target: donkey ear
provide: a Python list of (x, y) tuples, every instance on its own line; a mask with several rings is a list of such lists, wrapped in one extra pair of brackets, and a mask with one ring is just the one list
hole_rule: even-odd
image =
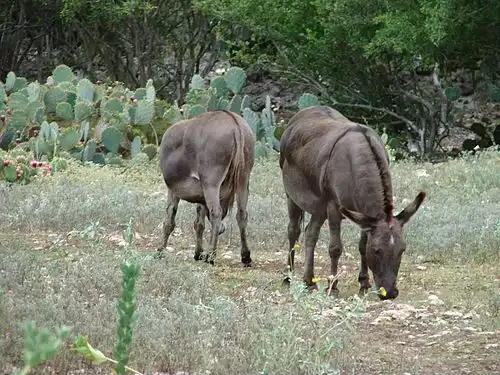
[(358, 212), (349, 210), (342, 207), (341, 206), (340, 211), (341, 214), (360, 226), (363, 231), (368, 231), (374, 228), (378, 221), (379, 220)]
[(401, 224), (402, 225), (406, 224), (410, 219), (416, 212), (420, 207), (426, 196), (426, 193), (422, 191), (417, 196), (413, 202), (411, 203), (403, 210), (397, 215), (395, 217)]

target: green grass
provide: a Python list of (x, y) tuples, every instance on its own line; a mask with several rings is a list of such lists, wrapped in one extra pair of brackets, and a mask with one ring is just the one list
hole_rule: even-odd
[[(234, 216), (228, 220), (228, 230), (221, 237), (215, 267), (193, 261), (195, 207), (182, 201), (177, 217), (178, 228), (171, 238), (166, 258), (159, 260), (152, 258), (160, 236), (159, 228), (165, 209), (165, 188), (156, 164), (131, 166), (126, 169), (71, 164), (68, 171), (24, 186), (0, 187), (0, 371), (22, 366), (23, 324), (32, 318), (39, 325), (50, 327), (65, 325), (72, 327), (71, 336), (86, 335), (90, 343), (111, 357), (114, 353), (116, 319), (115, 300), (119, 298), (121, 277), (120, 264), (131, 257), (142, 266), (137, 288), (138, 318), (129, 365), (144, 372), (151, 371), (226, 374), (341, 374), (390, 374), (407, 372), (414, 374), (494, 373), (500, 371), (494, 345), (500, 341), (499, 249), (500, 240), (500, 157), (498, 151), (484, 153), (436, 165), (406, 161), (392, 165), (396, 208), (400, 209), (421, 190), (426, 190), (428, 199), (406, 228), (408, 247), (400, 272), (400, 295), (395, 302), (381, 302), (371, 294), (364, 303), (356, 300), (358, 264), (357, 244), (358, 230), (352, 223), (343, 224), (344, 255), (340, 259), (348, 274), (339, 281), (340, 298), (326, 298), (320, 293), (305, 294), (299, 292), (300, 283), (291, 292), (281, 287), (282, 272), (286, 263), (286, 204), (277, 160), (258, 161), (252, 174), (249, 210), (249, 244), (255, 264), (251, 270), (239, 266), (239, 236)], [(84, 368), (87, 373), (99, 373), (65, 348), (53, 359), (33, 373), (64, 373)], [(429, 316), (419, 317), (418, 311), (405, 320), (372, 325), (373, 320), (383, 311), (402, 308), (406, 305), (426, 310)], [(129, 218), (133, 218), (137, 253), (129, 254), (109, 235), (119, 235)], [(328, 230), (321, 231), (316, 258), (317, 275), (324, 279), (328, 274)], [(427, 299), (430, 293), (437, 294), (444, 304), (431, 306)], [(450, 311), (462, 313), (462, 317), (455, 319), (445, 314)], [(302, 273), (303, 254), (299, 254), (297, 272)], [(431, 337), (445, 330), (452, 332), (436, 338)]]

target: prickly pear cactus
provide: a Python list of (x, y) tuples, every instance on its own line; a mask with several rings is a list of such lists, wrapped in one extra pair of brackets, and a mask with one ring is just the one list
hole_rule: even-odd
[(93, 110), (86, 102), (82, 101), (78, 101), (75, 105), (74, 110), (74, 116), (76, 121), (80, 123), (89, 119), (92, 115), (93, 114)]
[(46, 109), (46, 111), (51, 113), (55, 113), (56, 111), (57, 104), (61, 102), (66, 101), (66, 94), (61, 88), (57, 87), (54, 87), (49, 89), (46, 93), (44, 97), (44, 101)]
[(133, 140), (131, 144), (131, 156), (133, 157), (141, 152), (141, 140), (140, 136), (136, 136)]
[(244, 108), (243, 111), (243, 117), (245, 120), (250, 126), (253, 132), (258, 140), (260, 135), (261, 121), (257, 113), (253, 112), (250, 108)]
[(241, 95), (237, 94), (235, 95), (234, 95), (230, 103), (230, 105), (229, 110), (235, 113), (240, 114), (241, 114), (242, 108), (242, 104), (243, 98)]
[(57, 104), (56, 109), (56, 116), (60, 118), (68, 121), (73, 120), (74, 117), (73, 108), (71, 104), (67, 102), (61, 102)]
[(225, 74), (226, 79), (228, 88), (234, 93), (232, 94), (238, 94), (242, 91), (245, 84), (246, 79), (246, 75), (245, 71), (241, 68), (237, 67), (230, 67)]
[(13, 91), (12, 90), (15, 84), (16, 78), (16, 76), (14, 72), (10, 71), (7, 75), (5, 84), (5, 88), (7, 92)]
[(204, 80), (200, 75), (196, 74), (192, 77), (190, 85), (190, 89), (194, 89), (195, 90), (200, 89), (204, 89), (205, 88), (205, 84)]
[(92, 161), (95, 155), (97, 148), (97, 144), (95, 140), (89, 140), (84, 150), (83, 151), (83, 158), (82, 156), (83, 161)]
[(66, 151), (70, 151), (72, 149), (78, 144), (79, 140), (79, 136), (78, 132), (74, 129), (66, 129), (60, 133), (58, 140), (59, 147)]
[(146, 99), (150, 102), (154, 102), (156, 99), (156, 92), (153, 84), (153, 80), (149, 78), (146, 84)]
[(213, 78), (210, 84), (211, 88), (215, 89), (215, 95), (219, 98), (227, 98), (228, 92), (228, 85), (225, 78), (221, 76), (216, 76), (218, 77)]
[(85, 78), (81, 80), (80, 80), (77, 85), (77, 98), (87, 103), (91, 103), (94, 102), (94, 97), (95, 91), (93, 83), (89, 80)]
[(56, 85), (61, 83), (64, 82), (72, 82), (75, 78), (75, 77), (71, 69), (67, 66), (63, 64), (60, 65), (59, 65), (53, 70), (52, 74), (53, 80)]
[(151, 124), (154, 114), (154, 102), (149, 101), (144, 99), (145, 100), (139, 100), (137, 103), (136, 111), (134, 120), (134, 124), (143, 126)]
[(151, 144), (147, 144), (142, 148), (142, 152), (148, 155), (149, 159), (152, 160), (156, 155), (158, 151), (158, 147), (155, 145)]
[(102, 133), (101, 140), (103, 144), (106, 148), (108, 150), (112, 153), (117, 153), (119, 149), (121, 140), (122, 138), (122, 132), (116, 128), (114, 127), (109, 127), (105, 129), (104, 129)]
[(319, 104), (318, 98), (314, 95), (309, 93), (305, 93), (303, 94), (302, 94), (298, 101), (298, 107), (300, 110), (309, 107), (314, 106)]
[(201, 105), (195, 105), (193, 106), (188, 106), (186, 110), (186, 118), (193, 118), (199, 116), (205, 112), (205, 108)]
[(173, 104), (165, 113), (163, 117), (164, 118), (168, 120), (171, 124), (174, 124), (182, 120), (182, 116), (179, 108), (177, 102), (174, 102), (174, 106)]

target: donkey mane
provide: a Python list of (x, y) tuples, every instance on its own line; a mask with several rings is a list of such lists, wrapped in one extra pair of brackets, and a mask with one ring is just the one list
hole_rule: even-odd
[(389, 224), (392, 220), (393, 216), (393, 201), (392, 196), (388, 193), (391, 191), (390, 184), (390, 173), (388, 168), (388, 164), (384, 163), (382, 158), (377, 151), (372, 143), (371, 137), (367, 133), (369, 128), (363, 127), (358, 124), (358, 127), (365, 138), (371, 150), (378, 168), (382, 184), (383, 189), (384, 205), (384, 211), (386, 215), (386, 220)]
[[(384, 212), (386, 216), (386, 222), (391, 223), (393, 216), (393, 200), (390, 193), (391, 189), (390, 184), (391, 183), (389, 170), (384, 163), (382, 158), (377, 151), (372, 142), (372, 137), (367, 133), (372, 129), (353, 122), (355, 127), (346, 128), (337, 138), (333, 144), (328, 157), (328, 162), (330, 161), (336, 145), (348, 132), (360, 132), (365, 138), (374, 157), (379, 173), (381, 179), (384, 205)], [(324, 113), (334, 120), (338, 120), (335, 112), (324, 110)], [(324, 173), (323, 180), (326, 178), (326, 173)]]

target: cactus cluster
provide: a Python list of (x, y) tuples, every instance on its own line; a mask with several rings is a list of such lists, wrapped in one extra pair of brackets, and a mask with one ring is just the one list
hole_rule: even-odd
[(223, 75), (213, 77), (207, 86), (204, 78), (197, 74), (192, 77), (189, 90), (186, 97), (186, 102), (180, 109), (176, 102), (169, 110), (164, 113), (164, 118), (168, 119), (172, 124), (182, 120), (198, 116), (206, 112), (221, 109), (228, 110), (244, 117), (251, 127), (256, 137), (257, 141), (275, 150), (279, 150), (279, 138), (282, 132), (282, 128), (276, 124), (276, 120), (275, 115), (271, 106), (271, 98), (267, 95), (265, 108), (260, 113), (256, 112), (251, 109), (251, 98), (247, 95), (243, 95), (243, 91), (246, 81), (246, 74), (244, 70), (239, 67), (233, 66), (226, 71)]
[[(109, 84), (93, 83), (85, 78), (79, 80), (67, 65), (58, 65), (43, 85), (36, 81), (29, 83), (25, 78), (16, 77), (14, 72), (8, 73), (5, 84), (0, 83), (0, 115), (5, 115), (9, 135), (1, 146), (6, 147), (8, 142), (25, 143), (35, 155), (54, 157), (58, 150), (66, 152), (77, 160), (104, 163), (108, 161), (115, 163), (119, 160), (118, 154), (133, 155), (137, 154), (137, 140), (132, 151), (133, 141), (127, 137), (130, 128), (147, 128), (152, 122), (155, 112), (156, 93), (152, 80), (149, 80), (144, 88), (139, 88), (134, 92), (126, 88), (119, 81)], [(147, 156), (155, 155), (157, 148), (153, 145), (146, 145), (149, 151)], [(40, 132), (40, 138), (34, 134)]]

